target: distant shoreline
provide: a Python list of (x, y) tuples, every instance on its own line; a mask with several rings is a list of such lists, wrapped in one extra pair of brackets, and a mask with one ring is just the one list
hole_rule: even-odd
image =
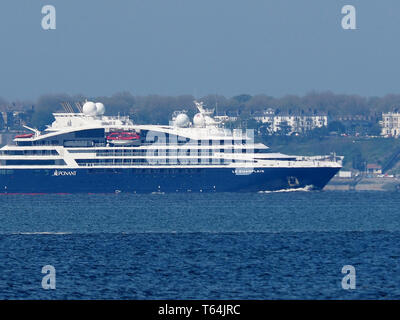
[(324, 188), (325, 191), (393, 191), (400, 191), (400, 179), (393, 177), (372, 177), (374, 178), (366, 177), (361, 179), (356, 183), (354, 179), (346, 178), (338, 178), (334, 177)]

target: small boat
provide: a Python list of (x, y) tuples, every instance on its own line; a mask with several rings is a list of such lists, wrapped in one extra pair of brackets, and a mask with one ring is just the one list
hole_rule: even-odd
[(140, 136), (135, 132), (113, 132), (106, 136), (106, 138), (108, 143), (111, 143), (115, 145), (129, 145), (133, 144), (137, 145), (140, 144)]
[(27, 134), (24, 134), (16, 135), (15, 138), (20, 138), (18, 139), (24, 138), (22, 139), (26, 138), (30, 138), (33, 137), (33, 134), (31, 133)]

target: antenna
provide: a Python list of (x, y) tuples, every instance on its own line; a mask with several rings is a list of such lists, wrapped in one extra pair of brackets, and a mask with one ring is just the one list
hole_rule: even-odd
[(71, 113), (74, 113), (74, 111), (72, 107), (68, 101), (66, 104), (68, 107)]
[(61, 102), (61, 104), (66, 113), (70, 113), (71, 111), (69, 108), (69, 107), (66, 102)]
[(81, 102), (75, 102), (75, 106), (76, 106), (80, 113), (83, 113), (83, 109), (80, 103)]
[(218, 115), (218, 106), (217, 93), (215, 95), (215, 114)]
[(67, 104), (69, 108), (71, 111), (71, 113), (75, 113), (73, 108), (69, 102), (67, 102)]

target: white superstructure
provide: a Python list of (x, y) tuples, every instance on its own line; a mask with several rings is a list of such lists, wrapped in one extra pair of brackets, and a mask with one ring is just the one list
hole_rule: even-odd
[[(192, 124), (186, 114), (179, 113), (172, 125), (136, 125), (127, 117), (112, 117), (104, 115), (104, 104), (86, 102), (83, 107), (83, 113), (54, 113), (55, 121), (42, 132), (35, 130), (31, 138), (15, 138), (16, 145), (11, 145), (3, 147), (0, 152), (0, 167), (19, 168), (59, 167), (61, 165), (69, 169), (83, 167), (125, 167), (148, 166), (216, 166), (224, 167), (228, 166), (237, 167), (240, 162), (241, 166), (258, 167), (293, 167), (338, 166), (337, 160), (330, 156), (316, 157), (306, 157), (290, 156), (278, 153), (268, 153), (265, 145), (254, 142), (251, 132), (233, 131), (223, 128), (221, 121), (216, 121), (212, 116), (213, 110), (205, 109), (201, 103), (195, 102), (199, 112), (194, 117)], [(120, 146), (106, 141), (105, 136), (116, 131), (136, 132), (141, 136), (139, 144), (134, 146)], [(45, 162), (43, 160), (51, 160), (55, 163)], [(20, 165), (17, 160), (24, 160)], [(38, 160), (32, 161), (32, 165), (28, 164), (30, 160)], [(84, 134), (88, 136), (87, 141)]]

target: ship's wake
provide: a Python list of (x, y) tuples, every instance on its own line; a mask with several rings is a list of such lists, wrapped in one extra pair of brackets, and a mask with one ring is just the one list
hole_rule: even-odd
[(312, 185), (308, 185), (302, 188), (290, 188), (277, 190), (271, 191), (260, 191), (257, 193), (276, 193), (293, 192), (308, 192), (314, 189), (314, 186)]

